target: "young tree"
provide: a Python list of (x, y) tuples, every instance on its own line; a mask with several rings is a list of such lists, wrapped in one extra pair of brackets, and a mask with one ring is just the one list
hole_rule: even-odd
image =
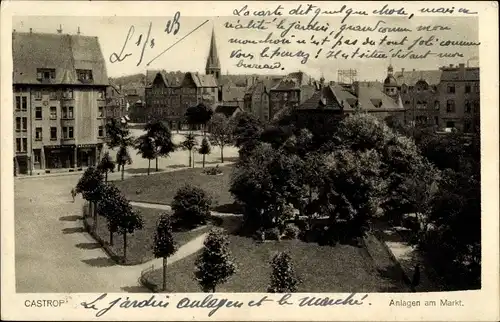
[(225, 146), (232, 143), (232, 136), (233, 132), (231, 124), (228, 118), (226, 118), (222, 113), (216, 113), (212, 118), (210, 122), (211, 135), (210, 138), (213, 144), (219, 146), (221, 151), (221, 162), (224, 162), (223, 150)]
[(156, 258), (163, 258), (163, 290), (166, 291), (167, 267), (167, 258), (173, 255), (177, 250), (177, 245), (173, 237), (172, 232), (172, 226), (170, 214), (162, 213), (157, 224), (156, 233), (154, 239), (154, 247), (153, 251)]
[(97, 209), (99, 214), (106, 218), (108, 227), (110, 234), (109, 244), (113, 246), (113, 236), (118, 230), (117, 224), (122, 214), (128, 212), (130, 207), (130, 204), (126, 198), (122, 194), (118, 188), (112, 184), (107, 183), (103, 187), (102, 192), (102, 196), (97, 205)]
[(95, 209), (95, 205), (101, 198), (103, 186), (103, 176), (102, 172), (97, 169), (93, 167), (88, 167), (85, 171), (82, 176), (79, 180), (76, 186), (76, 193), (81, 193), (83, 198), (89, 202), (89, 215), (94, 217), (94, 231), (97, 226), (97, 218)]
[(115, 167), (115, 163), (112, 160), (110, 154), (109, 156), (109, 152), (106, 152), (103, 156), (98, 165), (97, 168), (104, 173), (105, 177), (105, 182), (107, 182), (108, 178), (108, 172), (114, 172)]
[(297, 292), (298, 286), (301, 282), (300, 278), (296, 275), (290, 255), (286, 252), (279, 252), (274, 255), (271, 261), (271, 266), (272, 270), (271, 275), (270, 284), (268, 288), (268, 292), (273, 293), (290, 293)]
[(125, 164), (131, 164), (132, 160), (129, 154), (128, 149), (129, 146), (133, 146), (134, 139), (130, 136), (130, 132), (126, 124), (123, 124), (112, 118), (106, 125), (106, 130), (107, 144), (110, 149), (118, 148), (118, 150), (116, 158), (116, 162), (118, 166), (118, 172), (121, 167), (122, 175), (122, 181), (124, 178), (124, 168)]
[(195, 277), (204, 292), (215, 292), (217, 286), (226, 282), (236, 271), (236, 265), (232, 259), (228, 248), (229, 242), (223, 229), (219, 228), (213, 228), (208, 234), (204, 242), (204, 247), (196, 262)]
[(208, 141), (205, 136), (202, 141), (201, 145), (198, 151), (199, 153), (203, 155), (203, 169), (205, 166), (205, 156), (211, 153), (211, 147), (209, 141)]
[(119, 232), (122, 233), (124, 245), (123, 246), (123, 262), (126, 263), (127, 253), (127, 233), (134, 233), (134, 231), (139, 230), (143, 228), (143, 220), (141, 215), (139, 211), (133, 209), (129, 202), (128, 203), (125, 208), (124, 206), (123, 212), (117, 220), (116, 224)]
[(146, 132), (146, 133), (139, 137), (136, 141), (136, 149), (138, 150), (137, 154), (141, 154), (142, 158), (148, 159), (148, 168), (147, 173), (149, 176), (150, 172), (151, 160), (157, 158), (155, 139), (151, 134), (150, 132)]
[(181, 144), (182, 147), (189, 152), (189, 167), (193, 166), (192, 165), (192, 152), (194, 148), (195, 148), (197, 144), (195, 135), (192, 133), (187, 133), (185, 139)]
[(116, 164), (117, 162), (119, 168), (121, 168), (121, 180), (124, 180), (124, 173), (125, 165), (128, 164), (128, 165), (132, 164), (132, 160), (128, 150), (128, 145), (124, 145), (119, 147), (116, 157)]
[(210, 209), (212, 202), (211, 197), (202, 189), (195, 186), (187, 185), (178, 190), (172, 202), (172, 210), (174, 211), (174, 215), (180, 224), (190, 228), (200, 225), (206, 224), (207, 221), (211, 214)]
[(145, 128), (148, 133), (150, 133), (150, 136), (154, 138), (154, 142), (156, 151), (156, 171), (158, 171), (158, 157), (166, 157), (170, 155), (174, 151), (176, 147), (172, 140), (172, 136), (171, 132), (169, 128), (165, 122), (158, 121), (153, 123), (148, 123)]

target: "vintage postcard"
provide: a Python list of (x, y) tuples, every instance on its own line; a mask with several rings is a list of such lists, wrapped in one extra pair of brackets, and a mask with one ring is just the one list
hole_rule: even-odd
[(1, 204), (2, 250), (1, 315), (3, 320), (195, 320), (374, 321), (499, 321), (498, 30), (498, 1), (445, 2), (441, 1), (342, 2), (256, 1), (243, 2), (121, 1), (8, 1), (1, 4)]

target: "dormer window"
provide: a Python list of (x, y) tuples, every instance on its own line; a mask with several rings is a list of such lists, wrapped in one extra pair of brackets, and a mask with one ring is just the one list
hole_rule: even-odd
[(41, 81), (48, 80), (54, 80), (55, 78), (55, 69), (37, 69), (37, 80)]
[(92, 70), (77, 70), (77, 74), (78, 78), (79, 81), (84, 82), (92, 81), (93, 79)]

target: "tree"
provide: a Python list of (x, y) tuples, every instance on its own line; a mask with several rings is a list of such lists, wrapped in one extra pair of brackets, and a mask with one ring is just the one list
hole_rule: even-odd
[(155, 143), (155, 138), (151, 135), (153, 134), (149, 131), (137, 138), (136, 143), (136, 149), (138, 150), (138, 154), (141, 154), (142, 158), (148, 159), (148, 168), (147, 173), (149, 176), (150, 172), (150, 166), (151, 160), (156, 158), (157, 156), (157, 152), (156, 154), (157, 149)]
[(97, 217), (95, 209), (95, 205), (100, 199), (102, 194), (103, 184), (103, 173), (97, 169), (93, 167), (88, 167), (85, 171), (82, 176), (79, 180), (76, 186), (76, 193), (81, 193), (83, 198), (89, 202), (89, 215), (94, 216), (94, 231), (97, 226)]
[(236, 265), (231, 258), (230, 252), (228, 247), (229, 243), (227, 236), (222, 228), (213, 228), (208, 234), (204, 242), (204, 247), (196, 262), (195, 277), (204, 292), (215, 292), (217, 286), (226, 282), (236, 271)]
[[(189, 151), (189, 165), (187, 166), (191, 167), (192, 165), (192, 152), (194, 148), (195, 148), (197, 144), (195, 135), (192, 133), (187, 133), (185, 139), (181, 144), (182, 148)], [(194, 163), (193, 166), (194, 168)]]
[(189, 107), (186, 112), (185, 115), (187, 119), (188, 124), (193, 125), (202, 125), (204, 134), (205, 136), (206, 129), (206, 125), (210, 120), (213, 114), (213, 113), (212, 109), (208, 107), (204, 104), (202, 103), (197, 104), (199, 105)]
[(128, 165), (132, 164), (132, 160), (128, 150), (128, 145), (124, 145), (119, 147), (116, 157), (116, 162), (121, 170), (121, 180), (124, 180), (124, 173), (125, 165), (128, 164)]
[(359, 151), (352, 151), (348, 149), (343, 149), (332, 153), (325, 158), (326, 173), (318, 194), (318, 201), (321, 214), (330, 217), (330, 228), (334, 228), (336, 223), (343, 221), (346, 225), (342, 238), (349, 240), (357, 237), (361, 237), (368, 228), (370, 217), (375, 216), (378, 208), (385, 195), (387, 183), (381, 175), (381, 158), (375, 150)]
[(179, 224), (187, 228), (191, 228), (196, 226), (205, 224), (211, 215), (210, 209), (212, 202), (212, 198), (202, 189), (195, 186), (187, 185), (179, 189), (174, 197), (172, 204), (172, 209), (174, 212), (174, 217)]
[(221, 161), (223, 164), (224, 160), (223, 151), (225, 146), (232, 143), (232, 135), (233, 133), (231, 124), (228, 118), (226, 118), (222, 113), (216, 113), (212, 118), (210, 122), (211, 135), (210, 138), (213, 144), (219, 146), (221, 151)]
[(116, 224), (119, 232), (123, 235), (123, 261), (125, 264), (127, 257), (127, 233), (134, 233), (134, 231), (139, 230), (143, 228), (143, 220), (141, 215), (139, 211), (133, 209), (128, 201), (126, 206), (125, 206), (121, 215), (117, 220)]
[(108, 172), (114, 172), (115, 167), (115, 163), (112, 160), (110, 154), (109, 156), (109, 152), (106, 152), (103, 156), (98, 165), (97, 168), (105, 174), (105, 182), (107, 182), (108, 178)]
[(114, 119), (111, 119), (106, 125), (106, 138), (108, 147), (112, 149), (119, 148), (116, 158), (116, 162), (118, 166), (118, 172), (121, 167), (122, 175), (122, 181), (124, 178), (124, 168), (125, 164), (131, 164), (132, 160), (129, 154), (128, 149), (129, 146), (133, 146), (134, 140), (131, 136), (128, 128), (126, 123), (121, 123)]
[(150, 133), (150, 137), (154, 138), (153, 142), (155, 146), (156, 156), (156, 171), (158, 171), (158, 157), (166, 157), (170, 155), (170, 153), (174, 152), (176, 147), (172, 140), (172, 136), (171, 132), (169, 128), (165, 122), (158, 121), (154, 123), (148, 123), (144, 129), (149, 133)]
[(203, 169), (205, 166), (205, 159), (206, 155), (211, 153), (211, 147), (209, 141), (208, 141), (205, 136), (202, 141), (201, 145), (198, 151), (199, 153), (203, 155)]
[(163, 290), (166, 291), (167, 267), (167, 258), (173, 255), (177, 250), (177, 245), (173, 237), (172, 232), (172, 227), (171, 218), (169, 214), (164, 213), (160, 215), (157, 225), (156, 233), (154, 239), (154, 247), (153, 251), (156, 258), (163, 258)]
[(253, 149), (256, 145), (259, 140), (263, 127), (261, 122), (256, 116), (251, 113), (243, 112), (236, 115), (232, 120), (233, 136), (235, 140), (235, 145), (246, 153)]
[(290, 293), (297, 292), (298, 286), (302, 281), (296, 275), (290, 255), (286, 252), (279, 252), (274, 255), (271, 261), (271, 268), (272, 268), (270, 284), (268, 288), (268, 292), (273, 293)]
[(130, 211), (130, 204), (117, 187), (112, 184), (107, 183), (103, 187), (102, 192), (102, 196), (97, 205), (98, 213), (102, 215), (107, 220), (107, 224), (110, 235), (109, 244), (113, 246), (113, 239), (114, 233), (118, 232), (118, 223), (122, 214)]

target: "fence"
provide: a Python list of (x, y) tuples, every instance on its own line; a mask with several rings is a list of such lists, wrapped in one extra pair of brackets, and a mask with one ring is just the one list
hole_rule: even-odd
[(153, 292), (158, 292), (158, 286), (149, 281), (146, 277), (147, 274), (151, 272), (155, 269), (155, 266), (154, 265), (150, 265), (152, 266), (146, 268), (141, 271), (139, 281), (141, 285), (142, 285)]

